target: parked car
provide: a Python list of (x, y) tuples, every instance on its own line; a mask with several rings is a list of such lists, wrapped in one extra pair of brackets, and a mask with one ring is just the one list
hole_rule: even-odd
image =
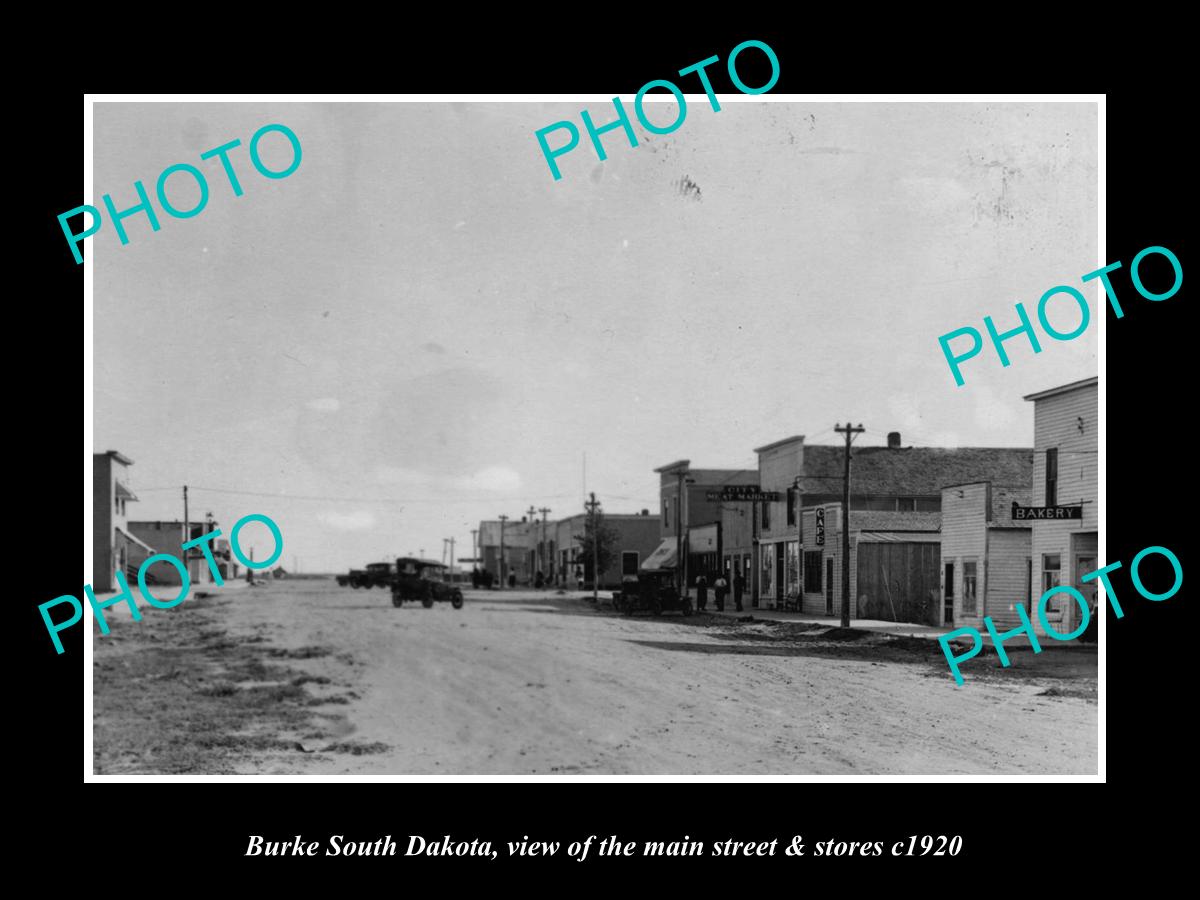
[(395, 563), (384, 562), (367, 564), (363, 586), (367, 588), (374, 587), (384, 588), (392, 585), (397, 569)]
[(336, 575), (336, 582), (339, 586), (344, 587), (349, 586), (349, 575)]
[(351, 569), (346, 577), (350, 587), (357, 589), (366, 586), (366, 571), (362, 569)]
[(646, 611), (658, 616), (665, 611), (677, 611), (688, 617), (692, 612), (691, 598), (685, 594), (681, 597), (675, 586), (675, 572), (669, 569), (642, 570), (635, 576), (627, 576), (630, 580), (623, 581), (622, 589), (613, 593), (614, 608), (630, 616), (639, 611)]
[(449, 601), (456, 610), (463, 606), (464, 599), (462, 590), (446, 579), (447, 567), (440, 563), (412, 558), (398, 558), (395, 563), (396, 575), (392, 582), (392, 598), (394, 607), (401, 607), (405, 600), (414, 601), (419, 599), (424, 607), (429, 608), (437, 601)]

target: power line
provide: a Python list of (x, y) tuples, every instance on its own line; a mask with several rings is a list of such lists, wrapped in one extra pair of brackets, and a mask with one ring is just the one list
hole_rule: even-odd
[[(455, 498), (446, 497), (430, 498), (393, 498), (303, 495), (273, 492), (250, 491), (189, 485), (189, 490), (224, 494), (311, 501), (336, 502), (389, 503), (472, 503), (495, 502), (499, 498), (495, 496)], [(143, 492), (162, 490), (179, 490), (178, 485), (167, 488), (138, 488)], [(572, 494), (545, 496), (544, 499), (559, 499), (575, 496)]]

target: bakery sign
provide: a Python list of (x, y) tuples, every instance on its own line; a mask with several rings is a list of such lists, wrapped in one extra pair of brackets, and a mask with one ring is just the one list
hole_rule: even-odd
[(1045, 520), (1061, 520), (1082, 519), (1082, 505), (1066, 506), (1022, 506), (1013, 501), (1012, 508), (1012, 520), (1017, 521), (1040, 519)]
[(738, 485), (726, 485), (717, 490), (706, 491), (706, 499), (710, 501), (731, 502), (779, 502), (782, 498), (781, 492), (773, 491), (762, 491), (760, 485), (753, 485), (742, 484)]

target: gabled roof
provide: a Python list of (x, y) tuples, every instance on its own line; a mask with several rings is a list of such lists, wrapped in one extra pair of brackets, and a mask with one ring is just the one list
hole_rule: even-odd
[[(891, 448), (881, 446), (852, 449), (851, 492), (855, 495), (939, 495), (942, 486), (992, 480), (996, 484), (1032, 484), (1033, 449), (1027, 448)], [(804, 475), (798, 480), (801, 492), (827, 494), (840, 492), (844, 466), (844, 446), (809, 445), (804, 448)]]

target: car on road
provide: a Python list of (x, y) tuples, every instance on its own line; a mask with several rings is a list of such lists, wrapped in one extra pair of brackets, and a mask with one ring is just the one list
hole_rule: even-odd
[(460, 609), (464, 602), (463, 592), (458, 586), (447, 580), (447, 568), (444, 564), (433, 561), (402, 557), (397, 559), (395, 565), (396, 574), (392, 582), (392, 598), (394, 607), (401, 607), (405, 600), (414, 601), (419, 600), (425, 608), (431, 608), (436, 601), (449, 601), (455, 609)]
[(343, 585), (347, 584), (351, 587), (357, 589), (366, 586), (366, 571), (362, 569), (350, 569), (348, 575), (344, 576), (345, 581), (342, 581), (342, 576), (339, 576), (338, 582)]
[(362, 586), (367, 588), (374, 587), (384, 588), (393, 585), (397, 568), (395, 564), (389, 562), (369, 563), (366, 568)]
[(643, 569), (629, 580), (623, 581), (621, 590), (613, 592), (613, 607), (631, 617), (636, 611), (647, 611), (657, 616), (666, 611), (677, 611), (686, 617), (692, 613), (691, 598), (685, 594), (681, 597), (675, 586), (675, 572), (670, 569)]

